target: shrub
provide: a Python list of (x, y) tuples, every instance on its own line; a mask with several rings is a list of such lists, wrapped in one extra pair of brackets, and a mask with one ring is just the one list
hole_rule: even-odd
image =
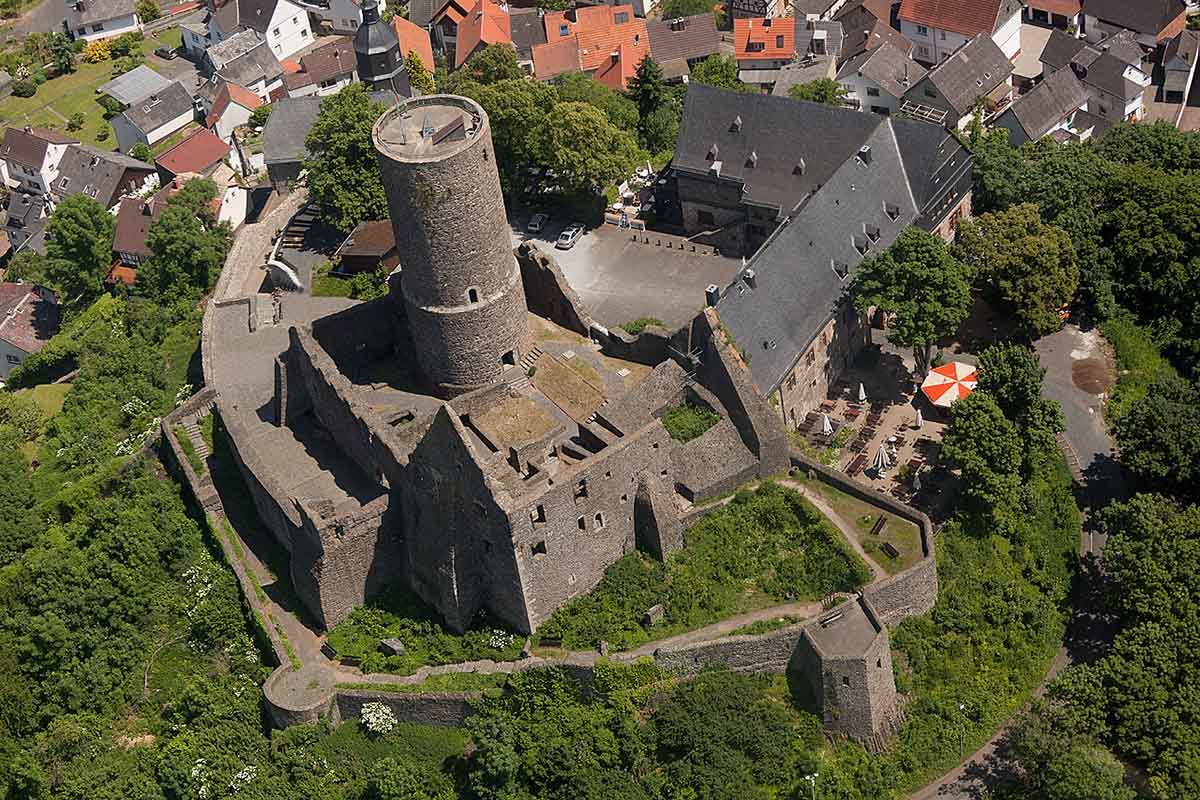
[(96, 136), (97, 141), (106, 141), (111, 136), (112, 132), (111, 126), (106, 122), (101, 124)]
[(18, 80), (13, 83), (12, 90), (12, 94), (17, 97), (26, 98), (34, 96), (37, 90), (37, 85), (33, 82), (29, 80)]
[(252, 111), (247, 123), (252, 127), (264, 127), (270, 115), (272, 108), (272, 104), (268, 103), (264, 103)]
[(621, 328), (633, 336), (637, 336), (648, 326), (662, 327), (666, 326), (663, 321), (655, 317), (642, 317), (622, 325)]
[(673, 439), (682, 442), (687, 442), (700, 436), (717, 423), (720, 419), (719, 415), (710, 410), (688, 403), (668, 409), (662, 418), (663, 425)]
[(154, 166), (154, 160), (152, 152), (149, 146), (143, 142), (139, 142), (130, 147), (129, 155), (134, 158)]
[(76, 112), (69, 117), (67, 124), (67, 131), (76, 131), (82, 128), (86, 119), (86, 115), (81, 112)]
[(86, 44), (83, 49), (82, 57), (85, 62), (90, 63), (99, 63), (108, 60), (112, 57), (111, 40), (96, 40)]
[(115, 38), (111, 43), (110, 50), (112, 57), (117, 58), (127, 57), (139, 50), (139, 45), (144, 41), (144, 37), (139, 31), (130, 31)]
[(135, 7), (135, 11), (142, 23), (146, 23), (151, 22), (161, 17), (161, 11), (156, 0), (137, 0)]

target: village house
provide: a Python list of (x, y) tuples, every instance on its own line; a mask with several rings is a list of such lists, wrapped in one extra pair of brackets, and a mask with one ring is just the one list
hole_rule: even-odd
[[(417, 53), (426, 69), (432, 75), (436, 68), (429, 31), (417, 25), (401, 16), (397, 15), (392, 19), (391, 23), (399, 43), (402, 56), (406, 58), (412, 51)], [(537, 17), (535, 9), (533, 16)]]
[(994, 126), (1008, 130), (1010, 145), (1017, 147), (1028, 141), (1035, 141), (1050, 135), (1060, 141), (1083, 141), (1093, 136), (1099, 127), (1101, 131), (1109, 127), (1100, 118), (1087, 112), (1089, 98), (1087, 90), (1071, 70), (1059, 70), (1048, 75), (1030, 91), (1019, 97), (993, 122)]
[(923, 120), (937, 122), (951, 129), (964, 130), (973, 119), (981, 105), (984, 118), (1001, 111), (1011, 102), (1013, 65), (991, 38), (980, 33), (956, 52), (943, 60), (910, 88), (904, 97), (899, 110)]
[(51, 197), (54, 203), (60, 203), (71, 195), (81, 193), (96, 201), (106, 209), (113, 210), (123, 196), (153, 189), (156, 184), (154, 167), (144, 162), (119, 153), (79, 144), (71, 144), (60, 162), (59, 174), (51, 185)]
[(231, 151), (231, 146), (206, 129), (199, 128), (176, 145), (157, 157), (156, 162), (162, 185), (170, 184), (177, 176), (188, 175), (207, 177), (213, 175), (222, 164)]
[(1200, 31), (1189, 30), (1185, 29), (1167, 43), (1163, 50), (1161, 61), (1163, 76), (1164, 101), (1168, 103), (1182, 103), (1189, 95), (1194, 80), (1197, 60), (1197, 54), (1200, 49)]
[(390, 220), (360, 222), (335, 252), (338, 273), (350, 275), (381, 270), (389, 273), (399, 266), (400, 261)]
[(323, 96), (337, 93), (342, 88), (357, 80), (357, 63), (353, 43), (349, 37), (331, 37), (329, 42), (301, 57), (298, 70), (289, 70), (290, 61), (284, 64), (284, 82), (288, 96), (318, 95)]
[(677, 82), (690, 74), (690, 70), (710, 56), (720, 54), (721, 38), (713, 14), (707, 13), (670, 20), (648, 19), (646, 23), (651, 57), (662, 67), (664, 78), (670, 82)]
[(263, 104), (262, 99), (256, 94), (245, 88), (229, 82), (221, 81), (211, 108), (205, 117), (205, 125), (219, 138), (224, 141), (229, 141), (235, 129), (248, 123), (254, 110)]
[(16, 253), (27, 249), (45, 256), (45, 229), (49, 211), (46, 196), (42, 194), (20, 191), (15, 191), (9, 195), (7, 213), (3, 230), (9, 241), (12, 252)]
[(873, 49), (864, 51), (856, 57), (844, 62), (836, 78), (847, 90), (847, 101), (864, 111), (888, 114), (897, 112), (905, 94), (926, 75), (927, 70), (909, 57), (909, 52), (896, 47), (890, 40)]
[(1085, 25), (1082, 0), (1025, 0), (1024, 20), (1031, 24), (1071, 31), (1078, 36), (1083, 36)]
[(461, 67), (472, 54), (488, 45), (499, 44), (513, 44), (507, 7), (489, 0), (478, 0), (472, 4), (467, 0), (448, 0), (434, 18), (432, 27), (435, 43), (453, 70)]
[(127, 153), (137, 143), (152, 146), (194, 121), (196, 113), (195, 101), (192, 95), (180, 81), (173, 81), (161, 90), (157, 90), (132, 102), (125, 111), (112, 119), (111, 124), (120, 150)]
[(0, 283), (0, 384), (8, 380), (13, 370), (22, 364), (27, 357), (40, 351), (59, 330), (60, 320), (60, 309), (53, 292), (43, 287), (32, 284), (18, 283)]
[(42, 194), (48, 193), (51, 185), (58, 175), (59, 165), (68, 145), (79, 143), (77, 138), (48, 129), (27, 126), (23, 128), (8, 127), (5, 131), (4, 141), (0, 148), (0, 156), (7, 164), (9, 187)]
[(288, 0), (209, 0), (204, 21), (181, 25), (184, 51), (193, 59), (199, 61), (206, 51), (241, 32), (252, 31), (258, 34), (278, 60), (285, 59), (312, 43), (313, 38), (308, 13), (304, 8)]
[[(357, 29), (363, 20), (362, 3), (358, 0), (296, 0), (296, 4), (306, 10), (310, 16), (311, 27), (319, 34), (353, 34)], [(379, 10), (382, 14), (388, 8), (385, 0), (379, 0)]]
[(76, 40), (90, 41), (118, 36), (122, 34), (141, 30), (141, 23), (135, 10), (135, 0), (75, 0), (69, 3), (64, 24), (69, 35)]
[(1110, 126), (1122, 121), (1138, 121), (1145, 116), (1144, 98), (1151, 81), (1149, 69), (1142, 62), (1143, 52), (1131, 31), (1121, 31), (1100, 43), (1094, 45), (1056, 30), (1051, 33), (1041, 56), (1044, 75), (1063, 69), (1071, 69), (1089, 94), (1088, 111), (1097, 116)]
[(1123, 31), (1131, 32), (1138, 43), (1148, 50), (1154, 49), (1158, 44), (1174, 37), (1186, 27), (1187, 7), (1183, 0), (1104, 0), (1086, 0), (1083, 9), (1085, 18), (1084, 32), (1089, 43), (1098, 44)]
[(902, 0), (899, 12), (900, 32), (914, 44), (914, 59), (928, 65), (938, 64), (981, 35), (990, 38), (1010, 61), (1015, 59), (1020, 51), (1021, 0)]
[(575, 8), (564, 12), (547, 12), (543, 18), (547, 43), (533, 47), (533, 60), (536, 79), (547, 81), (567, 72), (582, 71), (610, 88), (623, 91), (636, 73), (637, 65), (651, 52), (646, 20), (636, 17), (631, 5), (601, 6)]
[(210, 109), (218, 88), (218, 78), (245, 87), (269, 103), (286, 95), (283, 79), (284, 71), (279, 61), (260, 35), (256, 31), (248, 30), (236, 34), (206, 50), (200, 66), (202, 73), (210, 77), (210, 83), (200, 89), (202, 104)]
[(888, 41), (898, 49), (911, 54), (913, 44), (891, 25), (892, 6), (889, 0), (852, 0), (837, 13), (836, 21), (841, 24), (843, 33), (841, 58), (849, 60)]
[(533, 48), (546, 43), (547, 39), (541, 10), (537, 8), (509, 8), (511, 42), (517, 54), (518, 63), (527, 74), (533, 75)]

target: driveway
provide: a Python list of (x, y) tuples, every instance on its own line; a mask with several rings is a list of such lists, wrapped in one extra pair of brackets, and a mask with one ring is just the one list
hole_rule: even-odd
[(671, 329), (679, 327), (705, 306), (705, 287), (710, 284), (725, 285), (741, 269), (741, 260), (712, 254), (711, 247), (692, 245), (680, 237), (644, 232), (638, 233), (635, 242), (634, 232), (607, 225), (588, 231), (571, 250), (555, 250), (554, 241), (570, 220), (552, 219), (544, 231), (535, 235), (524, 234), (524, 218), (514, 225), (514, 245), (531, 238), (557, 259), (567, 280), (580, 296), (595, 320), (610, 328), (643, 317), (658, 317)]
[(1043, 69), (1040, 59), (1051, 32), (1048, 28), (1022, 23), (1020, 31), (1020, 52), (1014, 64), (1014, 74), (1029, 79), (1036, 78), (1042, 74)]

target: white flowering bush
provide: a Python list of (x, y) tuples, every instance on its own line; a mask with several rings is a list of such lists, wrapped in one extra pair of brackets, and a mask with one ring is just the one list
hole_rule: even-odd
[(369, 733), (376, 736), (381, 736), (391, 732), (397, 725), (398, 721), (393, 711), (386, 705), (380, 702), (365, 703), (361, 710), (360, 717), (362, 724)]
[(191, 384), (185, 383), (177, 390), (174, 400), (174, 407), (178, 407), (184, 403), (193, 393), (193, 387)]
[(498, 650), (503, 650), (513, 645), (517, 640), (516, 636), (500, 629), (493, 629), (490, 634), (489, 641), (490, 646)]

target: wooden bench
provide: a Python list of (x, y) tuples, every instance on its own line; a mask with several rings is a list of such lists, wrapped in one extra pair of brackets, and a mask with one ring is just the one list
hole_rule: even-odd
[(893, 559), (896, 559), (900, 557), (900, 552), (894, 545), (889, 542), (884, 542), (881, 548), (886, 555)]
[(886, 515), (880, 514), (875, 523), (869, 535), (872, 536), (878, 536), (886, 525), (887, 521)]

